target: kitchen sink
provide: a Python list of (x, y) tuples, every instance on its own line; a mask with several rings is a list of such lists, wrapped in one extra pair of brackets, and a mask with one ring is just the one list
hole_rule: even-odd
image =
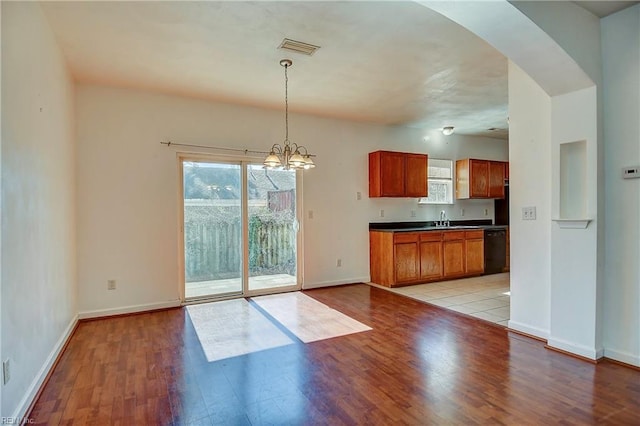
[(478, 226), (462, 225), (458, 226), (450, 226), (436, 227), (436, 229), (448, 230), (463, 229), (480, 229)]

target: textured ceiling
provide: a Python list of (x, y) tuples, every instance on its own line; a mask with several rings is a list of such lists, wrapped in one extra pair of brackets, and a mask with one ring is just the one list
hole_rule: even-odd
[[(295, 62), (289, 72), (290, 111), (387, 124), (409, 125), (431, 130), (453, 125), (457, 133), (507, 138), (507, 59), (493, 48), (466, 30), (427, 8), (412, 2), (46, 2), (43, 7), (75, 78), (81, 82), (154, 90), (227, 102), (271, 108), (282, 108), (284, 99), (284, 76), (278, 60), (288, 56)], [(310, 57), (277, 49), (284, 37), (321, 46), (320, 50)]]

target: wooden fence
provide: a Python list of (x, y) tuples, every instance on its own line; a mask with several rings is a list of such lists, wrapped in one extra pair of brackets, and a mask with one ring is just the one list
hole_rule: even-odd
[[(185, 237), (185, 269), (187, 282), (204, 281), (239, 277), (242, 266), (242, 254), (241, 250), (242, 232), (240, 220), (236, 222), (215, 222), (185, 221), (184, 233)], [(296, 234), (294, 230), (292, 221), (266, 219), (258, 216), (251, 216), (249, 224), (249, 268), (250, 276), (285, 273), (295, 275), (296, 257)]]

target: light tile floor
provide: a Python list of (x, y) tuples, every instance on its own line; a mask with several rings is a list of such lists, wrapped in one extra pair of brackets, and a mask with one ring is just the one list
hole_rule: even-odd
[(372, 283), (368, 284), (425, 302), (506, 326), (510, 316), (510, 277), (508, 273), (495, 274), (477, 277), (446, 281), (395, 288), (388, 288)]

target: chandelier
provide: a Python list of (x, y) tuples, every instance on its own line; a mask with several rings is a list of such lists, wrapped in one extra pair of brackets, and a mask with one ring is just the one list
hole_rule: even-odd
[(282, 59), (279, 64), (284, 67), (285, 71), (285, 138), (282, 144), (277, 143), (272, 146), (270, 151), (263, 164), (266, 169), (282, 169), (286, 170), (305, 169), (310, 169), (315, 167), (313, 160), (305, 147), (289, 141), (288, 134), (288, 77), (287, 70), (292, 65), (292, 61), (288, 59)]

